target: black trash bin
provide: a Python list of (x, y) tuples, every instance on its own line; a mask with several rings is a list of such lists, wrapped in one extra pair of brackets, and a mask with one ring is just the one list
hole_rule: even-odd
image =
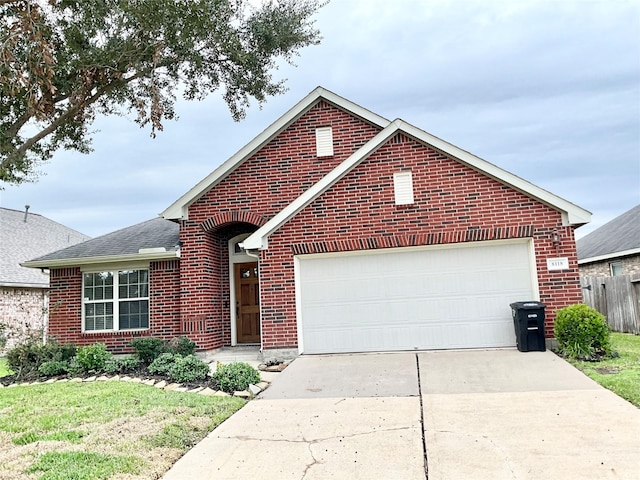
[(513, 318), (518, 350), (522, 352), (537, 351), (546, 351), (544, 334), (545, 304), (535, 301), (511, 302), (512, 314)]

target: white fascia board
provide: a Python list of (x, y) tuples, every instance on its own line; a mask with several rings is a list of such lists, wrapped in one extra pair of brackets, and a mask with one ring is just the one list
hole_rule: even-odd
[(399, 121), (393, 121), (385, 128), (353, 154), (322, 178), (273, 217), (268, 222), (242, 242), (242, 247), (246, 250), (262, 250), (268, 248), (268, 237), (290, 219), (330, 187), (395, 134), (398, 129)]
[(321, 98), (382, 128), (386, 127), (390, 122), (386, 119), (321, 87), (317, 87), (293, 107), (235, 154), (227, 160), (160, 214), (163, 218), (171, 220), (188, 219), (188, 207), (205, 193), (214, 187), (236, 168), (301, 116)]
[(168, 252), (160, 252), (141, 254), (133, 254), (87, 257), (52, 260), (29, 261), (21, 263), (20, 266), (31, 268), (58, 268), (75, 266), (109, 264), (112, 263), (121, 263), (147, 261), (169, 260), (181, 257), (178, 251), (170, 251)]
[(21, 283), (1, 282), (0, 287), (9, 288), (26, 288), (42, 290), (49, 288), (49, 283)]
[(559, 211), (563, 214), (563, 224), (577, 226), (591, 222), (591, 212), (590, 212), (519, 177), (437, 137), (426, 132), (412, 125), (402, 122), (402, 130), (418, 140), (428, 144), (448, 155), (454, 157), (468, 166), (499, 181), (512, 187), (519, 191), (544, 203)]
[(640, 248), (629, 249), (629, 250), (614, 252), (610, 253), (578, 260), (578, 264), (581, 265), (596, 262), (607, 260), (615, 258), (633, 255), (640, 254)]

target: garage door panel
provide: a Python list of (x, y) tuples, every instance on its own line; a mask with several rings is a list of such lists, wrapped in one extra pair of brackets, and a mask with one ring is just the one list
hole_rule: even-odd
[(528, 242), (516, 243), (496, 243), (432, 250), (400, 249), (386, 252), (339, 256), (298, 257), (300, 320), (305, 353), (452, 348), (494, 347), (513, 346), (515, 342), (509, 302), (534, 298)]

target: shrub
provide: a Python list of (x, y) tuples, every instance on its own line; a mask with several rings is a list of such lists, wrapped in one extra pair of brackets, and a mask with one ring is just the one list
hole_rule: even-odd
[(96, 343), (88, 346), (81, 347), (77, 350), (76, 359), (78, 365), (86, 372), (92, 372), (96, 373), (104, 371), (106, 362), (111, 358), (111, 353), (108, 352), (104, 343)]
[(603, 357), (607, 357), (612, 354), (610, 340), (610, 330), (603, 315), (594, 309), (583, 304), (577, 304), (560, 309), (556, 315), (554, 330), (555, 336), (558, 342), (560, 353), (574, 359), (591, 360), (596, 360)]
[(178, 354), (182, 356), (186, 356), (195, 354), (196, 348), (195, 342), (184, 336), (180, 336), (172, 339), (169, 341), (167, 346), (169, 351)]
[(150, 365), (152, 362), (162, 354), (166, 352), (166, 347), (164, 341), (158, 338), (150, 337), (132, 339), (129, 344), (133, 347), (140, 362), (146, 366)]
[(113, 375), (123, 373), (130, 372), (134, 370), (139, 366), (139, 362), (138, 358), (134, 357), (123, 357), (121, 358), (111, 358), (106, 361), (104, 369), (105, 373)]
[(255, 384), (260, 382), (260, 375), (258, 371), (247, 363), (241, 362), (233, 362), (225, 365), (219, 365), (216, 371), (212, 376), (220, 389), (226, 392), (230, 393), (247, 389), (250, 384)]
[(68, 373), (69, 367), (69, 363), (66, 361), (53, 360), (44, 362), (38, 367), (38, 372), (42, 375), (47, 377), (60, 375)]
[(182, 356), (172, 353), (163, 353), (158, 357), (149, 365), (148, 370), (151, 374), (165, 375), (169, 375), (170, 370), (174, 366), (176, 362)]
[(210, 372), (210, 368), (208, 364), (198, 358), (194, 355), (189, 355), (184, 357), (176, 356), (174, 365), (170, 368), (169, 375), (174, 382), (183, 383), (188, 383), (203, 380), (207, 377)]
[(7, 363), (11, 370), (16, 373), (16, 378), (20, 380), (28, 380), (37, 378), (40, 375), (39, 368), (44, 362), (55, 361), (66, 362), (73, 358), (76, 352), (75, 346), (68, 344), (63, 345), (51, 338), (46, 344), (34, 338), (30, 338), (9, 350), (6, 355)]

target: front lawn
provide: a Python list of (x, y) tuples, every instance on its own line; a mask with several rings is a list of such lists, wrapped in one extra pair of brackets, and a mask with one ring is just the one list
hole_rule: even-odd
[(6, 359), (4, 357), (0, 357), (0, 377), (3, 377), (12, 374), (13, 372), (8, 368)]
[(35, 478), (44, 480), (65, 479), (106, 479), (115, 476), (129, 479), (155, 479), (162, 476), (178, 458), (216, 427), (244, 405), (245, 401), (236, 397), (211, 397), (190, 393), (168, 391), (136, 383), (108, 381), (104, 382), (60, 383), (0, 388), (0, 478)]
[(611, 333), (611, 339), (613, 350), (619, 353), (619, 357), (597, 362), (575, 361), (570, 359), (571, 363), (595, 381), (629, 401), (640, 408), (640, 336), (621, 333)]

